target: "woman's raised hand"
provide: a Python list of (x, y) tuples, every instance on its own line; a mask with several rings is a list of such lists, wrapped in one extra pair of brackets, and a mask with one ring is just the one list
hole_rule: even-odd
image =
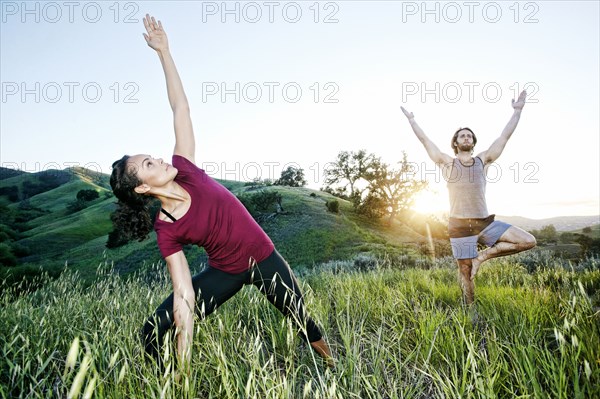
[(147, 32), (147, 35), (145, 32), (143, 35), (149, 47), (159, 52), (168, 50), (168, 41), (166, 33), (163, 28), (160, 20), (157, 22), (154, 17), (150, 17), (148, 13), (143, 19), (143, 22)]
[(527, 94), (525, 90), (523, 90), (520, 94), (516, 102), (513, 98), (512, 101), (512, 107), (516, 110), (522, 110), (525, 104), (526, 96)]

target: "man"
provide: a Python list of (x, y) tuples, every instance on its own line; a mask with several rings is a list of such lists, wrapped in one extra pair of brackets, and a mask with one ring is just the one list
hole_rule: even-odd
[[(471, 128), (459, 128), (452, 137), (451, 144), (455, 158), (441, 151), (425, 134), (416, 122), (412, 113), (401, 107), (403, 112), (408, 119), (415, 134), (424, 146), (429, 156), (441, 169), (448, 186), (450, 202), (449, 233), (453, 254), (458, 264), (460, 281), (464, 299), (467, 304), (474, 302), (474, 285), (473, 280), (482, 263), (490, 259), (517, 253), (532, 248), (536, 245), (536, 240), (531, 234), (519, 228), (500, 221), (494, 221), (494, 215), (489, 215), (485, 199), (486, 166), (494, 162), (501, 154), (506, 144), (516, 128), (525, 103), (526, 93), (524, 90), (516, 101), (512, 99), (513, 115), (499, 137), (492, 144), (489, 148), (473, 157), (473, 152), (477, 139)], [(477, 242), (489, 246), (485, 250), (477, 252)]]

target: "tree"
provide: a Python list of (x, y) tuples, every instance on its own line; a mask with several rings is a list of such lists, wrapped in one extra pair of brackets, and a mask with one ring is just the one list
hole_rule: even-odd
[[(367, 154), (365, 149), (355, 152), (341, 151), (338, 155), (336, 161), (331, 164), (325, 171), (325, 185), (324, 190), (340, 197), (347, 199), (351, 199), (357, 208), (362, 199), (363, 193), (367, 188), (366, 175), (372, 173), (380, 162), (379, 158), (372, 154)], [(357, 183), (362, 180), (365, 182), (363, 189), (358, 188)], [(333, 188), (334, 185), (338, 187)]]
[(276, 179), (275, 185), (297, 187), (304, 187), (307, 183), (304, 176), (304, 172), (302, 168), (297, 168), (290, 166), (283, 171), (282, 170), (281, 176), (277, 181)]
[(403, 150), (403, 156), (402, 160), (398, 162), (399, 166), (398, 169), (393, 169), (387, 164), (378, 162), (374, 171), (369, 173), (367, 177), (369, 183), (369, 195), (377, 197), (382, 201), (378, 202), (383, 205), (382, 214), (388, 216), (388, 223), (391, 223), (395, 216), (410, 209), (414, 202), (414, 195), (427, 186), (427, 182), (417, 180), (410, 178), (413, 168), (407, 161), (407, 155)]
[(564, 244), (568, 244), (573, 242), (575, 238), (574, 234), (569, 232), (564, 232), (560, 234), (559, 238), (561, 243)]
[(585, 256), (590, 255), (600, 255), (600, 239), (592, 239), (591, 237), (581, 234), (575, 234), (576, 238), (575, 241), (580, 245), (581, 249), (581, 254)]
[(557, 233), (556, 229), (554, 225), (550, 224), (550, 225), (543, 226), (539, 233), (540, 239), (545, 242), (550, 243), (556, 243), (558, 239)]
[(582, 232), (585, 234), (591, 234), (592, 230), (590, 226), (586, 226), (588, 227), (583, 228)]
[[(282, 205), (282, 196), (277, 191), (269, 190), (261, 191), (263, 190), (253, 193), (243, 193), (237, 196), (238, 200), (243, 204), (248, 211), (256, 220), (260, 222), (272, 216), (284, 212)], [(273, 209), (276, 213), (272, 213)]]
[(412, 206), (415, 194), (426, 187), (427, 183), (423, 181), (417, 181), (411, 177), (412, 167), (407, 160), (407, 155), (404, 151), (398, 168), (394, 169), (387, 164), (382, 162), (380, 158), (373, 154), (367, 154), (365, 150), (361, 150), (356, 153), (344, 151), (339, 153), (336, 161), (326, 171), (325, 190), (333, 194), (352, 201), (356, 210), (361, 213), (370, 217), (379, 218), (387, 215), (389, 224), (399, 214), (407, 210)]

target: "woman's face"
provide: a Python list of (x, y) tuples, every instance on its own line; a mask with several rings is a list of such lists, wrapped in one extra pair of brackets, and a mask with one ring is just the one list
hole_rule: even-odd
[(159, 188), (164, 186), (173, 180), (177, 174), (178, 170), (171, 165), (163, 161), (162, 158), (153, 158), (152, 156), (145, 154), (139, 154), (130, 157), (127, 162), (128, 168), (134, 168), (136, 174), (143, 184), (148, 186), (151, 188)]

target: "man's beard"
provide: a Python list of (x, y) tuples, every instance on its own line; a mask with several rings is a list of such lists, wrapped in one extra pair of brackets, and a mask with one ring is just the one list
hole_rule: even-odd
[(458, 147), (460, 151), (470, 152), (473, 150), (474, 146), (471, 144), (459, 144)]

